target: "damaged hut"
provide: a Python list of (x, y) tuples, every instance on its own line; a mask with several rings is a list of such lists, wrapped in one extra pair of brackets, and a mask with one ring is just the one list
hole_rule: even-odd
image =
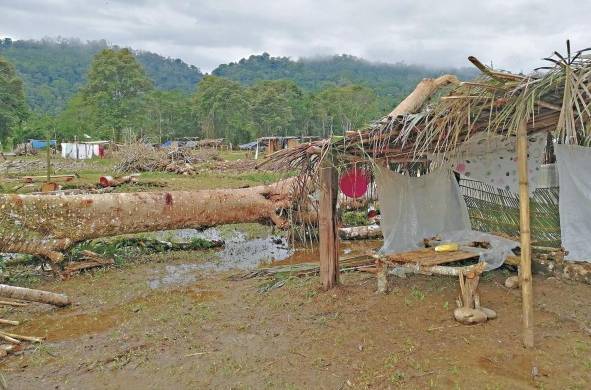
[[(563, 247), (568, 261), (591, 261), (591, 190), (588, 169), (591, 165), (590, 133), (591, 117), (591, 60), (581, 51), (572, 54), (568, 42), (566, 56), (556, 53), (547, 60), (550, 66), (538, 69), (528, 75), (514, 74), (489, 68), (473, 57), (468, 58), (481, 72), (481, 76), (471, 82), (461, 82), (451, 75), (425, 80), (391, 113), (367, 129), (277, 152), (265, 164), (303, 170), (304, 174), (318, 178), (321, 193), (319, 210), (321, 278), (324, 288), (331, 288), (339, 283), (337, 220), (337, 179), (339, 171), (362, 169), (374, 177), (382, 216), (383, 247), (376, 255), (379, 275), (384, 275), (389, 265), (421, 272), (459, 275), (461, 291), (459, 306), (478, 309), (480, 304), (476, 289), (480, 272), (499, 266), (514, 253), (520, 255), (519, 274), (522, 292), (524, 345), (533, 347), (533, 305), (531, 269), (532, 245), (547, 246)], [(451, 262), (475, 257), (480, 261), (468, 267), (444, 267)], [(433, 240), (440, 249), (429, 247)]]

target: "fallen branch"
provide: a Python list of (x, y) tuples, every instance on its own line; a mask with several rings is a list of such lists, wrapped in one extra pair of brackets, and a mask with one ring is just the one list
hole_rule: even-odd
[(2, 296), (10, 298), (37, 302), (55, 305), (60, 307), (69, 305), (71, 303), (69, 297), (63, 294), (59, 294), (46, 291), (6, 285), (0, 283), (0, 296)]
[(20, 302), (4, 301), (0, 301), (0, 305), (11, 306), (19, 307), (26, 306), (29, 304), (27, 303)]
[(0, 331), (0, 336), (4, 336), (10, 338), (18, 340), (33, 342), (43, 342), (43, 337), (27, 336)]
[(0, 324), (4, 324), (17, 326), (21, 323), (18, 321), (4, 319), (0, 319)]
[(21, 342), (20, 341), (5, 334), (1, 332), (0, 333), (0, 338), (4, 339), (4, 340), (9, 342), (13, 344), (21, 344)]
[(85, 260), (77, 262), (70, 263), (64, 267), (64, 271), (62, 273), (63, 276), (68, 277), (77, 272), (87, 269), (105, 266), (114, 265), (115, 263), (114, 259), (108, 258), (106, 259), (95, 253), (88, 250), (82, 252)]

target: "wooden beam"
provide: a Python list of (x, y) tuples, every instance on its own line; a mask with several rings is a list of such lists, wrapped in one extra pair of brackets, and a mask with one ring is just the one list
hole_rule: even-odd
[(528, 167), (527, 160), (528, 150), (527, 127), (527, 120), (523, 120), (518, 129), (517, 134), (517, 151), (519, 182), (520, 222), (520, 245), (521, 249), (520, 270), (519, 274), (522, 294), (523, 326), (523, 343), (526, 348), (530, 348), (534, 346), (533, 316), (533, 299), (532, 282), (531, 259), (530, 215), (529, 195), (528, 186)]
[(326, 290), (330, 289), (338, 285), (339, 281), (338, 237), (336, 223), (337, 187), (337, 171), (330, 161), (327, 155), (320, 169), (320, 192), (319, 217), (320, 276), (323, 288)]

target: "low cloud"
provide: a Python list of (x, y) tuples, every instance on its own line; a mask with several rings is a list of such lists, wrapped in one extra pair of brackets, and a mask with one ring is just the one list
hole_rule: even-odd
[(158, 52), (163, 55), (180, 58), (209, 72), (219, 64), (238, 60), (242, 57), (265, 51), (277, 56), (304, 57), (346, 53), (381, 62), (402, 62), (436, 66), (467, 66), (467, 55), (475, 55), (483, 62), (514, 71), (527, 71), (542, 64), (541, 58), (555, 50), (565, 51), (565, 39), (570, 38), (575, 49), (591, 46), (591, 29), (587, 28), (591, 2), (570, 0), (560, 2), (516, 0), (493, 0), (483, 3), (465, 0), (431, 1), (420, 0), (346, 1), (321, 1), (308, 0), (274, 1), (267, 0), (247, 1), (206, 0), (197, 2), (141, 0), (120, 1), (46, 0), (0, 0), (0, 35), (21, 39), (37, 39), (48, 36), (77, 37), (83, 40), (105, 39), (114, 44)]

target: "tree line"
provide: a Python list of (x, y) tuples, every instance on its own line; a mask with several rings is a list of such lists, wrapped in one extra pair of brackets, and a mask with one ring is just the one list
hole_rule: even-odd
[[(155, 80), (136, 52), (95, 42), (95, 46), (83, 45), (79, 47), (97, 49), (85, 72), (76, 71), (76, 88), (64, 96), (63, 109), (47, 110), (27, 103), (26, 91), (31, 84), (19, 78), (18, 69), (0, 56), (0, 140), (4, 145), (18, 143), (30, 138), (54, 138), (65, 140), (92, 138), (109, 139), (121, 142), (129, 138), (141, 138), (156, 142), (182, 137), (223, 138), (234, 144), (247, 142), (261, 136), (282, 135), (312, 135), (325, 136), (363, 127), (384, 114), (406, 95), (424, 75), (437, 76), (438, 72), (405, 65), (374, 64), (349, 56), (334, 56), (323, 60), (293, 61), (287, 58), (275, 58), (268, 55), (252, 56), (239, 62), (220, 66), (209, 75), (195, 74), (187, 76), (185, 64), (172, 60), (163, 63), (159, 58), (151, 58), (160, 65), (159, 79)], [(52, 43), (65, 45), (69, 54), (76, 45), (71, 42)], [(4, 40), (0, 42), (3, 48), (14, 48), (15, 43)], [(33, 43), (25, 44), (18, 40), (28, 51)], [(177, 68), (185, 70), (175, 77)]]
[(2, 100), (7, 102), (2, 117), (0, 135), (5, 144), (9, 137), (13, 144), (31, 138), (84, 139), (85, 134), (94, 138), (113, 139), (119, 142), (130, 136), (159, 142), (167, 139), (188, 136), (207, 138), (224, 138), (235, 144), (249, 141), (257, 137), (273, 135), (326, 135), (360, 127), (384, 112), (391, 105), (368, 87), (358, 85), (330, 86), (313, 93), (305, 92), (291, 80), (265, 80), (246, 86), (234, 81), (211, 75), (205, 76), (197, 85), (194, 94), (187, 94), (180, 91), (165, 91), (157, 89), (133, 53), (127, 49), (102, 49), (94, 58), (89, 68), (86, 81), (67, 103), (63, 111), (55, 115), (27, 111), (23, 84), (12, 65), (5, 60), (1, 60), (3, 72), (0, 76), (3, 84)]

